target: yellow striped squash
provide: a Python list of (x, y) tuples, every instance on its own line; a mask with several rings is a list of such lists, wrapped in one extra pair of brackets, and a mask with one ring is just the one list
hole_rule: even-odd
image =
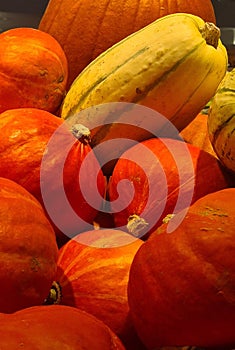
[[(90, 107), (112, 102), (124, 102), (146, 106), (160, 113), (180, 131), (189, 124), (212, 97), (226, 72), (228, 60), (227, 52), (220, 39), (220, 31), (214, 24), (206, 22), (200, 17), (184, 13), (176, 13), (160, 18), (117, 43), (97, 57), (77, 76), (64, 99), (61, 109), (61, 117), (66, 119)], [(110, 138), (122, 136), (127, 132), (127, 136), (139, 141), (147, 137), (145, 133), (131, 129), (124, 125), (125, 132), (119, 125), (113, 123), (110, 127), (102, 126), (95, 129), (92, 134), (92, 145), (94, 146)], [(81, 115), (80, 122), (89, 128), (93, 129), (92, 121), (98, 116), (94, 113), (88, 118), (85, 114)], [(122, 113), (118, 111), (116, 123), (118, 121)], [(137, 124), (141, 123), (141, 117), (138, 118)], [(107, 119), (106, 117), (102, 115), (103, 120)]]
[(221, 83), (216, 93), (212, 99), (208, 114), (208, 133), (213, 147), (218, 157), (225, 166), (230, 170), (235, 173), (235, 114), (235, 68), (230, 71), (228, 71)]

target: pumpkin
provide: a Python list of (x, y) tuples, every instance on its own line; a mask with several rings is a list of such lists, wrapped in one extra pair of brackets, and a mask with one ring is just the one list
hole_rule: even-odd
[(140, 237), (144, 237), (161, 224), (163, 219), (168, 215), (173, 215), (180, 210), (185, 209), (199, 198), (207, 194), (230, 186), (230, 176), (220, 164), (217, 158), (195, 146), (176, 139), (158, 138), (153, 138), (137, 144), (124, 152), (115, 165), (113, 173), (109, 181), (109, 194), (111, 210), (113, 214), (116, 227), (129, 230), (131, 233)]
[(3, 32), (0, 35), (0, 45), (1, 49), (0, 60), (0, 113), (12, 108), (30, 107), (43, 109), (53, 113), (57, 111), (65, 94), (68, 75), (68, 65), (66, 56), (62, 48), (55, 38), (48, 34), (37, 29), (20, 27), (21, 28), (13, 28)]
[(235, 123), (234, 119), (235, 107), (235, 68), (230, 71), (228, 71), (226, 75), (219, 86), (219, 87), (212, 99), (212, 100), (208, 114), (208, 134), (214, 150), (220, 160), (230, 171), (235, 172), (235, 139), (234, 135)]
[(1, 350), (13, 350), (18, 348), (22, 348), (26, 350), (43, 350), (47, 349), (54, 350), (62, 349), (79, 350), (125, 350), (121, 342), (115, 334), (104, 324), (93, 316), (78, 309), (66, 306), (58, 305), (44, 306), (40, 305), (24, 309), (9, 315), (4, 314), (0, 314), (1, 342)]
[[(104, 52), (89, 64), (77, 77), (68, 91), (61, 105), (61, 117), (73, 123), (74, 119), (91, 129), (91, 144), (93, 148), (99, 144), (114, 138), (131, 138), (140, 141), (150, 136), (148, 130), (142, 130), (148, 121), (152, 134), (161, 131), (168, 132), (171, 122), (180, 131), (192, 121), (208, 101), (213, 96), (227, 69), (227, 51), (220, 41), (218, 28), (196, 16), (182, 13), (165, 16), (127, 37)], [(127, 148), (125, 141), (114, 147), (113, 158), (118, 158), (119, 154)], [(104, 157), (104, 151), (95, 150), (100, 163)], [(153, 111), (155, 111), (155, 121), (149, 121), (151, 112), (153, 117)], [(135, 104), (144, 106), (141, 108), (135, 108)], [(111, 147), (107, 147), (109, 154)]]
[(106, 186), (106, 180), (101, 171), (97, 160), (89, 144), (89, 132), (81, 126), (74, 126), (70, 129), (62, 119), (44, 110), (29, 108), (20, 108), (6, 111), (0, 114), (0, 132), (1, 136), (0, 153), (0, 175), (8, 178), (22, 185), (41, 202), (56, 230), (57, 236), (62, 243), (72, 236), (88, 227), (93, 227), (92, 222), (101, 206)]
[(69, 70), (68, 87), (82, 70), (94, 59), (101, 53), (130, 34), (140, 29), (158, 18), (171, 13), (180, 12), (188, 12), (200, 16), (206, 21), (215, 23), (216, 21), (213, 5), (210, 0), (198, 0), (184, 1), (170, 0), (166, 1), (154, 0), (116, 1), (102, 0), (98, 1), (86, 0), (50, 0), (44, 12), (39, 25), (39, 29), (51, 34), (59, 41), (67, 56), (69, 65)]
[(126, 347), (131, 349), (135, 341), (135, 349), (138, 349), (137, 345), (138, 339), (135, 338), (135, 332), (129, 316), (129, 309), (127, 299), (127, 286), (130, 266), (135, 254), (143, 242), (120, 230), (108, 229), (98, 229), (100, 230), (87, 231), (78, 235), (63, 245), (60, 249), (57, 264), (57, 270), (53, 286), (47, 302), (62, 303), (60, 304), (76, 307), (92, 314), (103, 321), (106, 324), (118, 335)]
[(180, 135), (184, 140), (184, 141), (192, 144), (211, 154), (216, 157), (217, 157), (210, 140), (209, 138), (208, 131), (208, 115), (205, 113), (201, 112), (181, 131)]
[(13, 181), (6, 178), (0, 177), (0, 283), (1, 287), (0, 292), (0, 312), (5, 313), (11, 313), (23, 308), (42, 304), (47, 296), (51, 285), (55, 277), (58, 249), (54, 230), (49, 222), (41, 205), (30, 193), (21, 186)]
[(148, 349), (153, 349), (163, 346), (171, 346), (196, 345), (203, 348), (234, 348), (235, 342), (234, 326), (235, 322), (235, 233), (234, 229), (235, 219), (235, 188), (228, 188), (205, 195), (195, 202), (188, 210), (187, 214), (181, 223), (170, 234), (168, 226), (176, 220), (178, 214), (167, 223), (162, 224), (139, 249), (134, 258), (130, 271), (128, 287), (128, 297), (131, 315), (136, 329), (140, 337)]

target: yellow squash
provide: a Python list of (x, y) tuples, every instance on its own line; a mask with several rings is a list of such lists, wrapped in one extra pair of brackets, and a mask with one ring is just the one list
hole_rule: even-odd
[[(198, 16), (184, 13), (175, 13), (161, 18), (127, 37), (104, 52), (88, 65), (78, 76), (73, 83), (64, 99), (61, 109), (61, 117), (65, 119), (73, 116), (83, 110), (101, 104), (113, 102), (125, 102), (145, 106), (160, 113), (180, 131), (192, 121), (214, 94), (227, 69), (227, 52), (220, 39), (220, 31), (214, 24), (206, 22)], [(122, 112), (122, 106), (119, 111), (113, 119), (110, 125), (96, 127), (92, 132), (92, 145), (94, 146), (113, 137), (122, 137), (127, 136), (136, 140), (140, 141), (148, 137), (146, 133), (130, 128), (125, 124), (123, 128), (114, 123), (121, 122)], [(83, 124), (92, 130), (96, 124), (99, 113), (82, 113), (77, 119)], [(110, 118), (110, 110), (107, 109), (107, 116), (102, 113), (101, 120), (103, 124)], [(141, 122), (147, 116), (138, 116), (133, 124), (141, 126)], [(160, 128), (165, 127), (160, 122)], [(159, 127), (157, 123), (155, 127)]]

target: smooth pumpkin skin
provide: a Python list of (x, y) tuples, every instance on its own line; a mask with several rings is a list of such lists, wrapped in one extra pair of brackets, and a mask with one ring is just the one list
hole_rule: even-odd
[[(51, 210), (55, 211), (63, 223), (65, 228), (57, 227), (57, 222), (52, 218), (53, 225), (55, 224), (56, 231), (61, 238), (70, 234), (72, 235), (84, 230), (88, 223), (92, 224), (92, 222), (97, 213), (97, 209), (82, 195), (80, 182), (85, 186), (86, 194), (94, 197), (94, 189), (99, 189), (101, 198), (96, 198), (96, 205), (99, 209), (105, 191), (106, 181), (101, 171), (97, 160), (93, 154), (89, 143), (85, 143), (75, 138), (71, 133), (62, 119), (44, 110), (28, 108), (19, 108), (6, 111), (0, 114), (0, 132), (1, 136), (0, 153), (0, 175), (8, 178), (20, 184), (37, 198), (51, 217)], [(66, 210), (65, 201), (61, 198), (60, 189), (64, 188), (69, 203), (76, 213), (84, 222), (81, 221), (79, 225), (71, 219), (70, 206)], [(89, 153), (90, 157), (85, 166), (86, 172), (86, 180), (83, 175), (81, 182), (80, 175), (81, 164)], [(97, 184), (91, 177), (93, 172), (98, 173), (97, 178)], [(55, 134), (60, 136), (51, 144), (49, 142)], [(50, 157), (42, 162), (44, 156), (48, 151), (48, 146)], [(65, 151), (70, 147), (71, 141), (74, 143), (69, 152)], [(62, 162), (65, 154), (67, 157), (64, 164)], [(44, 194), (42, 197), (42, 188), (44, 188)], [(58, 233), (62, 231), (61, 235)]]
[[(185, 143), (179, 139), (153, 138), (142, 142), (124, 152), (116, 164), (108, 186), (111, 209), (116, 227), (126, 226), (131, 215), (137, 215), (143, 218), (150, 225), (140, 234), (145, 237), (154, 229), (161, 224), (166, 215), (185, 208), (201, 197), (211, 192), (217, 191), (230, 186), (231, 182), (230, 176), (221, 165), (217, 158), (197, 147), (191, 144)], [(146, 150), (150, 150), (153, 154), (153, 158), (146, 154)], [(133, 185), (133, 195), (130, 199), (131, 187)], [(180, 199), (179, 206), (175, 208), (179, 196)], [(126, 180), (121, 187), (118, 187), (122, 180)], [(187, 196), (191, 195), (191, 199)], [(119, 209), (122, 205), (122, 210)]]
[(135, 349), (143, 349), (135, 333), (129, 314), (129, 309), (127, 299), (127, 287), (129, 275), (129, 271), (133, 258), (143, 241), (132, 236), (120, 230), (108, 229), (98, 229), (100, 230), (87, 231), (76, 236), (61, 247), (59, 251), (55, 280), (60, 286), (60, 297), (57, 302), (66, 305), (76, 307), (92, 314), (103, 321), (107, 325), (120, 337), (127, 349), (131, 349), (135, 344)]
[(18, 184), (6, 178), (0, 177), (0, 278), (0, 312), (7, 313), (11, 313), (23, 308), (42, 304), (46, 298), (52, 282), (55, 277), (58, 250), (55, 233), (40, 203), (26, 190)]
[(1, 140), (0, 151), (1, 157), (0, 170), (0, 174), (17, 182), (24, 187), (38, 199), (42, 202), (40, 187), (40, 167), (43, 153), (50, 138), (55, 131), (62, 123), (61, 119), (46, 111), (32, 108), (19, 108), (6, 111), (0, 114), (0, 126)]
[(216, 93), (213, 97), (208, 113), (208, 132), (211, 143), (215, 152), (222, 163), (235, 175), (235, 149), (234, 144), (235, 140), (234, 135), (235, 123), (234, 119), (235, 109), (235, 68), (227, 72), (224, 78), (217, 89)]
[(180, 135), (184, 140), (184, 141), (192, 144), (200, 148), (216, 157), (217, 157), (210, 140), (209, 138), (208, 131), (208, 115), (204, 113), (200, 112), (181, 132)]
[(149, 350), (162, 346), (187, 345), (196, 345), (203, 348), (233, 348), (235, 343), (234, 325), (235, 321), (235, 241), (234, 237), (235, 211), (235, 188), (229, 188), (212, 193), (201, 198), (190, 207), (185, 218), (177, 228), (171, 233), (167, 232), (168, 224), (164, 224), (153, 233), (136, 254), (131, 267), (128, 289), (128, 298), (133, 322), (140, 337)]
[(68, 65), (66, 56), (62, 48), (56, 39), (47, 33), (33, 28), (12, 28), (0, 34), (0, 84), (1, 88), (0, 93), (0, 113), (9, 109), (25, 107), (30, 107), (43, 109), (53, 113), (57, 111), (65, 95), (68, 75)]
[(64, 50), (68, 59), (69, 69), (68, 88), (80, 72), (93, 60), (100, 54), (117, 42), (134, 32), (142, 28), (156, 19), (168, 14), (178, 12), (185, 12), (197, 15), (207, 21), (215, 23), (216, 21), (213, 5), (210, 0), (193, 0), (189, 1), (181, 0), (156, 0), (152, 1), (148, 0), (102, 0), (98, 1), (86, 0), (50, 0), (40, 21), (39, 28), (55, 37), (60, 43)]
[(0, 314), (0, 326), (3, 331), (1, 333), (1, 350), (14, 350), (21, 347), (26, 350), (43, 350), (47, 349), (54, 350), (62, 349), (77, 350), (125, 350), (125, 349), (118, 337), (104, 324), (93, 316), (78, 309), (66, 306), (58, 305), (52, 305), (48, 306), (38, 306), (25, 309), (10, 315)]

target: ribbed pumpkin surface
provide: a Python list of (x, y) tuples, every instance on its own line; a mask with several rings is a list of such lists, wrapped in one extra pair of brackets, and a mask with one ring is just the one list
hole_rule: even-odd
[(91, 61), (108, 48), (128, 35), (138, 30), (158, 18), (171, 13), (180, 12), (192, 13), (201, 17), (207, 21), (215, 23), (215, 16), (213, 7), (210, 0), (193, 0), (189, 1), (175, 0), (102, 0), (98, 1), (86, 0), (50, 0), (39, 26), (40, 29), (49, 33), (57, 39), (63, 48), (68, 59), (69, 67), (69, 77), (68, 84), (69, 86), (76, 77)]

